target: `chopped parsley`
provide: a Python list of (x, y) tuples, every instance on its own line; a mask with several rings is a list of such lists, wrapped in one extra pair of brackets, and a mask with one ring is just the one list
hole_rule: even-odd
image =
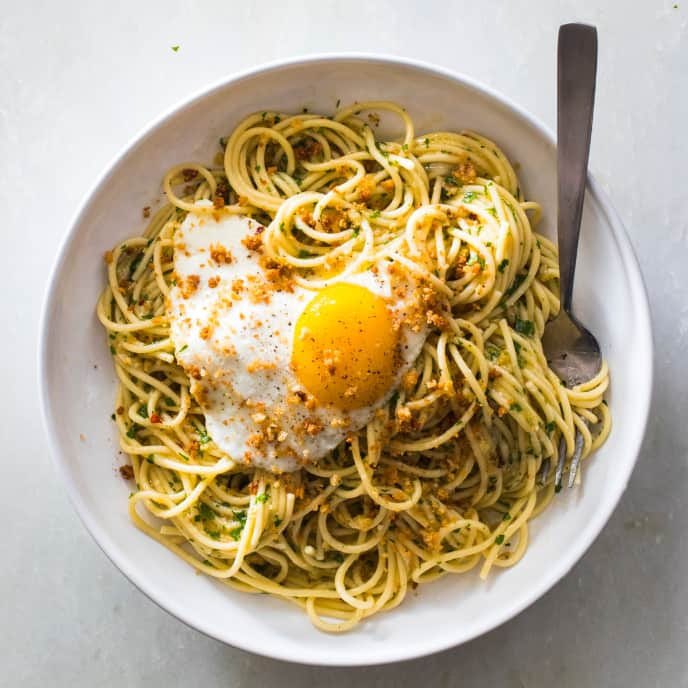
[(496, 219), (497, 215), (497, 212), (495, 207), (491, 207), (487, 209), (489, 213), (493, 215)]
[(301, 249), (298, 254), (298, 258), (302, 259), (305, 258), (310, 258), (314, 256), (314, 254), (307, 251), (303, 249)]
[(138, 426), (136, 425), (132, 425), (129, 429), (126, 434), (128, 438), (133, 439), (134, 439), (136, 434), (138, 430)]
[(145, 418), (148, 418), (148, 414), (147, 407), (143, 405), (139, 407), (138, 411), (139, 415), (140, 415)]
[(408, 144), (404, 143), (402, 146), (402, 151), (408, 151), (409, 147), (408, 148)]
[(552, 434), (556, 428), (556, 424), (554, 421), (550, 421), (546, 423), (545, 428), (546, 431), (548, 435)]
[(174, 400), (170, 397), (165, 397), (164, 399), (164, 403), (168, 406), (172, 406), (175, 404)]
[(154, 455), (147, 455), (145, 458), (147, 462), (152, 464), (154, 463), (153, 456)]
[(229, 535), (237, 542), (240, 538), (243, 530), (246, 523), (247, 515), (246, 511), (234, 511), (233, 513), (235, 518), (239, 521), (240, 525), (232, 530)]
[(520, 273), (516, 275), (516, 276), (512, 284), (509, 288), (505, 293), (505, 297), (509, 297), (515, 293), (527, 277), (527, 273)]
[(130, 281), (134, 276), (135, 271), (136, 273), (136, 268), (140, 265), (143, 258), (143, 253), (139, 253), (129, 265), (129, 277)]
[(453, 186), (459, 186), (460, 184), (459, 180), (455, 177), (452, 175), (447, 175), (445, 178), (445, 182), (450, 185)]
[(526, 336), (532, 336), (535, 331), (534, 322), (527, 320), (522, 320), (517, 317), (515, 321), (515, 325), (514, 327), (517, 332)]
[(425, 138), (424, 143), (426, 148), (428, 148), (430, 143), (429, 138)]
[(178, 52), (180, 48), (180, 46), (178, 45), (174, 45), (170, 47), (173, 52)]
[(518, 412), (522, 411), (522, 408), (520, 404), (516, 403), (511, 403), (510, 407), (510, 411)]
[(256, 165), (254, 169), (258, 174), (261, 170), (261, 166), (260, 165)]
[(376, 141), (375, 145), (378, 150), (385, 158), (389, 158), (389, 153), (385, 150), (383, 150), (382, 145), (381, 143)]
[(501, 354), (501, 349), (492, 343), (488, 343), (485, 348), (486, 354), (489, 360), (493, 361), (499, 358)]
[(468, 203), (472, 202), (477, 197), (477, 193), (475, 192), (469, 191), (471, 192), (466, 192), (463, 197), (463, 202)]
[(283, 222), (281, 222), (279, 226), (279, 230), (282, 232), (285, 232), (285, 223)]
[(505, 512), (502, 518), (503, 521), (506, 521), (511, 519), (511, 516), (509, 512)]
[(185, 345), (180, 348), (177, 353), (181, 353), (185, 351), (188, 347), (189, 346), (185, 344)]
[(371, 218), (374, 219), (379, 218), (381, 214), (380, 210), (376, 210), (371, 214)]
[(115, 347), (112, 345), (110, 345), (110, 351), (112, 355), (115, 355), (116, 353)]
[(183, 460), (188, 462), (189, 461), (189, 457), (184, 454), (180, 452), (178, 454)]
[(200, 516), (202, 520), (206, 521), (215, 519), (215, 513), (206, 503), (202, 502), (198, 502), (197, 507)]
[(200, 426), (196, 427), (199, 438), (199, 441), (201, 445), (211, 442), (211, 438), (208, 434), (206, 429)]
[(269, 497), (268, 493), (260, 493), (256, 498), (256, 502), (259, 503), (263, 504), (267, 502), (269, 498)]
[(514, 341), (514, 345), (515, 351), (517, 355), (517, 361), (519, 368), (521, 368), (525, 367), (525, 362), (521, 355), (521, 351), (522, 347), (521, 346), (518, 342)]
[(509, 265), (509, 259), (504, 258), (499, 264), (498, 267), (498, 272), (503, 273), (508, 265)]
[(283, 519), (277, 515), (275, 515), (273, 521), (275, 527), (278, 528), (282, 523)]
[(505, 535), (501, 534), (496, 537), (495, 542), (497, 545), (501, 545), (504, 541), (504, 536)]
[(356, 237), (359, 235), (360, 231), (360, 227), (355, 227), (353, 230), (353, 236)]

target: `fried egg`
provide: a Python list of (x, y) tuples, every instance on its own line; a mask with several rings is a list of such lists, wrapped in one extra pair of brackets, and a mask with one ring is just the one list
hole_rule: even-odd
[(350, 434), (366, 425), (390, 398), (419, 355), (428, 331), (421, 319), (408, 317), (416, 307), (417, 291), (414, 281), (390, 261), (330, 283), (318, 291), (294, 285), (289, 268), (266, 258), (262, 245), (263, 226), (248, 217), (224, 214), (198, 216), (190, 213), (175, 234), (174, 268), (177, 282), (171, 290), (168, 307), (177, 360), (191, 378), (191, 392), (204, 412), (207, 432), (218, 447), (233, 459), (277, 471), (291, 471), (328, 453)]

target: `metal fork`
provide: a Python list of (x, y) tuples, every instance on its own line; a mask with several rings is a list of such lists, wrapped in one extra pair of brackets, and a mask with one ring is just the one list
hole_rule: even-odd
[[(574, 276), (587, 173), (593, 113), (597, 58), (597, 33), (595, 27), (574, 23), (561, 26), (558, 37), (558, 101), (557, 105), (558, 232), (561, 310), (558, 316), (546, 325), (542, 341), (545, 354), (552, 370), (571, 388), (597, 375), (601, 365), (601, 352), (597, 340), (571, 313)], [(568, 488), (574, 484), (583, 448), (583, 436), (577, 431), (574, 452), (569, 469)], [(560, 490), (566, 461), (566, 445), (562, 437), (555, 475), (555, 490)], [(549, 466), (549, 459), (543, 465), (541, 481), (546, 481)]]

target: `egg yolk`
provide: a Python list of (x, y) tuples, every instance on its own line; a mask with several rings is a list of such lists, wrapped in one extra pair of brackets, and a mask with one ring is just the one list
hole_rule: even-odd
[(320, 403), (332, 405), (342, 410), (352, 410), (368, 406), (380, 399), (392, 387), (396, 370), (398, 334), (393, 325), (393, 319), (384, 298), (359, 285), (344, 283), (336, 283), (324, 289), (309, 302), (296, 323), (292, 353), (292, 366), (300, 382)]

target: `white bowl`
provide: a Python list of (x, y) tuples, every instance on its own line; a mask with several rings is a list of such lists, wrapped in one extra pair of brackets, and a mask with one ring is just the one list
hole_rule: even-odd
[(144, 227), (141, 210), (157, 196), (162, 175), (174, 163), (188, 160), (211, 161), (219, 139), (249, 112), (265, 109), (297, 111), (304, 106), (331, 114), (337, 102), (386, 98), (406, 105), (419, 131), (472, 128), (494, 139), (521, 168), (519, 173), (528, 196), (544, 206), (544, 233), (555, 235), (556, 201), (555, 148), (552, 133), (512, 103), (468, 79), (435, 67), (395, 58), (364, 56), (323, 56), (272, 64), (227, 80), (182, 103), (154, 122), (112, 163), (87, 196), (62, 247), (51, 278), (41, 329), (40, 377), (43, 408), (53, 454), (73, 502), (86, 527), (116, 566), (151, 599), (189, 625), (226, 643), (264, 655), (297, 662), (328, 665), (366, 665), (414, 658), (457, 645), (497, 627), (535, 601), (571, 569), (602, 529), (623, 493), (635, 462), (646, 425), (651, 389), (652, 346), (647, 301), (639, 269), (624, 229), (606, 197), (590, 179), (585, 207), (574, 299), (576, 314), (598, 337), (611, 369), (612, 391), (609, 397), (614, 426), (608, 441), (585, 466), (582, 488), (562, 493), (550, 509), (533, 523), (531, 545), (518, 566), (492, 575), (488, 582), (481, 582), (475, 573), (447, 578), (421, 588), (394, 611), (373, 617), (348, 634), (334, 637), (315, 630), (301, 610), (276, 598), (238, 593), (203, 576), (132, 526), (127, 514), (128, 486), (114, 470), (122, 462), (111, 417), (116, 384), (104, 333), (95, 316), (95, 303), (104, 283), (103, 251)]

